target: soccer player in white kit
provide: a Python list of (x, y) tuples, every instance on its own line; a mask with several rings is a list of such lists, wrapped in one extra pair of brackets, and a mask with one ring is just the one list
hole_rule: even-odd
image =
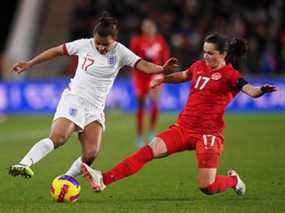
[(106, 98), (119, 71), (124, 66), (129, 66), (151, 74), (174, 71), (177, 66), (177, 61), (173, 57), (162, 66), (151, 63), (143, 60), (119, 42), (116, 39), (118, 31), (117, 20), (105, 13), (103, 13), (95, 27), (93, 33), (94, 38), (76, 40), (47, 50), (30, 60), (25, 62), (19, 62), (13, 66), (12, 71), (20, 73), (34, 65), (64, 55), (70, 56), (74, 55), (78, 56), (78, 63), (75, 75), (71, 80), (68, 86), (63, 92), (54, 117), (49, 136), (36, 143), (23, 158), (20, 162), (10, 167), (8, 172), (12, 176), (21, 176), (29, 178), (33, 176), (34, 173), (30, 167), (35, 164), (52, 151), (65, 143), (74, 132), (79, 131), (79, 137), (82, 147), (82, 154), (79, 158), (75, 160), (66, 174), (74, 177), (80, 174), (80, 166), (82, 162), (91, 165), (98, 153), (100, 149), (102, 133), (105, 128), (104, 110)]

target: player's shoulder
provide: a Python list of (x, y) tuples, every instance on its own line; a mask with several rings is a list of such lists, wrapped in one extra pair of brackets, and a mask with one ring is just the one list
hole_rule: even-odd
[(91, 41), (92, 43), (92, 38), (81, 38), (73, 41), (81, 44), (90, 44)]
[(121, 50), (122, 49), (127, 48), (125, 45), (120, 42), (116, 41), (114, 48), (117, 50)]
[(130, 49), (128, 47), (120, 42), (116, 41), (115, 48), (116, 50), (120, 52), (120, 51), (124, 51)]
[(201, 59), (200, 59), (196, 61), (191, 65), (196, 66), (206, 66), (206, 64), (205, 60)]
[(206, 64), (204, 60), (200, 59), (196, 61), (191, 64), (189, 68), (193, 69), (197, 69), (197, 68), (201, 69), (206, 67)]
[(116, 41), (116, 43), (113, 49), (114, 53), (115, 51), (116, 53), (119, 57), (125, 57), (125, 56), (130, 54), (132, 51), (127, 47), (123, 44), (121, 43)]
[(92, 38), (83, 38), (79, 39), (69, 42), (68, 43), (78, 46), (82, 47), (83, 46), (88, 46), (92, 47)]
[(240, 75), (242, 74), (231, 65), (233, 64), (227, 64), (225, 68), (225, 72), (224, 72), (226, 76), (228, 76), (230, 78), (233, 76)]

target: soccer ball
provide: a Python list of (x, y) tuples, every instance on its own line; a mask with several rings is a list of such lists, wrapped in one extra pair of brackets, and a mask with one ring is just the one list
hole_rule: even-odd
[(80, 192), (80, 188), (81, 190), (80, 184), (76, 179), (72, 177), (67, 175), (62, 175), (64, 176), (59, 176), (55, 178), (52, 182), (50, 189), (50, 193), (53, 198), (58, 202), (67, 202), (71, 203), (77, 201), (79, 198)]

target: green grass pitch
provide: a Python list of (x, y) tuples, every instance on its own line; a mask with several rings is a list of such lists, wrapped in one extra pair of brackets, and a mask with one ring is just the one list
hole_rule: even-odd
[[(229, 168), (235, 168), (247, 184), (247, 194), (243, 197), (237, 197), (233, 190), (229, 190), (225, 193), (209, 196), (202, 194), (198, 189), (196, 183), (196, 163), (194, 153), (190, 152), (179, 153), (164, 159), (154, 161), (146, 165), (144, 169), (135, 175), (108, 187), (104, 192), (97, 194), (93, 193), (82, 178), (77, 178), (81, 183), (82, 188), (80, 200), (73, 204), (63, 204), (54, 202), (49, 195), (49, 186), (54, 177), (61, 174), (67, 170), (74, 159), (80, 155), (80, 146), (76, 141), (76, 135), (63, 147), (55, 151), (33, 167), (35, 175), (31, 180), (9, 177), (6, 169), (12, 164), (17, 162), (35, 142), (48, 135), (52, 117), (36, 116), (10, 116), (6, 123), (0, 124), (0, 143), (1, 147), (0, 164), (0, 213), (41, 213), (46, 212), (59, 213), (66, 212), (70, 213), (77, 212), (83, 213), (88, 212), (157, 212), (193, 212), (197, 213), (204, 212), (235, 213), (244, 212), (248, 213), (275, 212), (285, 212), (285, 114), (228, 114), (226, 118), (227, 126), (225, 133), (225, 145), (220, 164), (219, 173), (224, 175)], [(135, 151), (135, 139), (134, 116), (116, 112), (109, 112), (107, 116), (107, 130), (104, 134), (101, 153), (93, 166), (104, 170), (112, 167), (127, 155)], [(159, 130), (163, 130), (175, 121), (176, 115), (162, 115), (159, 122)]]

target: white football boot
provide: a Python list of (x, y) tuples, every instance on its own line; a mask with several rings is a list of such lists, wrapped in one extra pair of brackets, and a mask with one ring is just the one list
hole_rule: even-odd
[(91, 187), (95, 192), (99, 192), (103, 191), (106, 187), (107, 186), (103, 183), (103, 179), (102, 172), (98, 170), (95, 170), (88, 166), (87, 164), (83, 163), (81, 165), (81, 172), (83, 176), (89, 183)]
[(236, 171), (231, 169), (232, 170), (229, 170), (227, 174), (229, 175), (227, 176), (233, 176), (237, 177), (237, 183), (235, 187), (233, 188), (237, 194), (238, 195), (240, 196), (245, 195), (246, 191), (246, 186), (245, 184), (241, 179)]

